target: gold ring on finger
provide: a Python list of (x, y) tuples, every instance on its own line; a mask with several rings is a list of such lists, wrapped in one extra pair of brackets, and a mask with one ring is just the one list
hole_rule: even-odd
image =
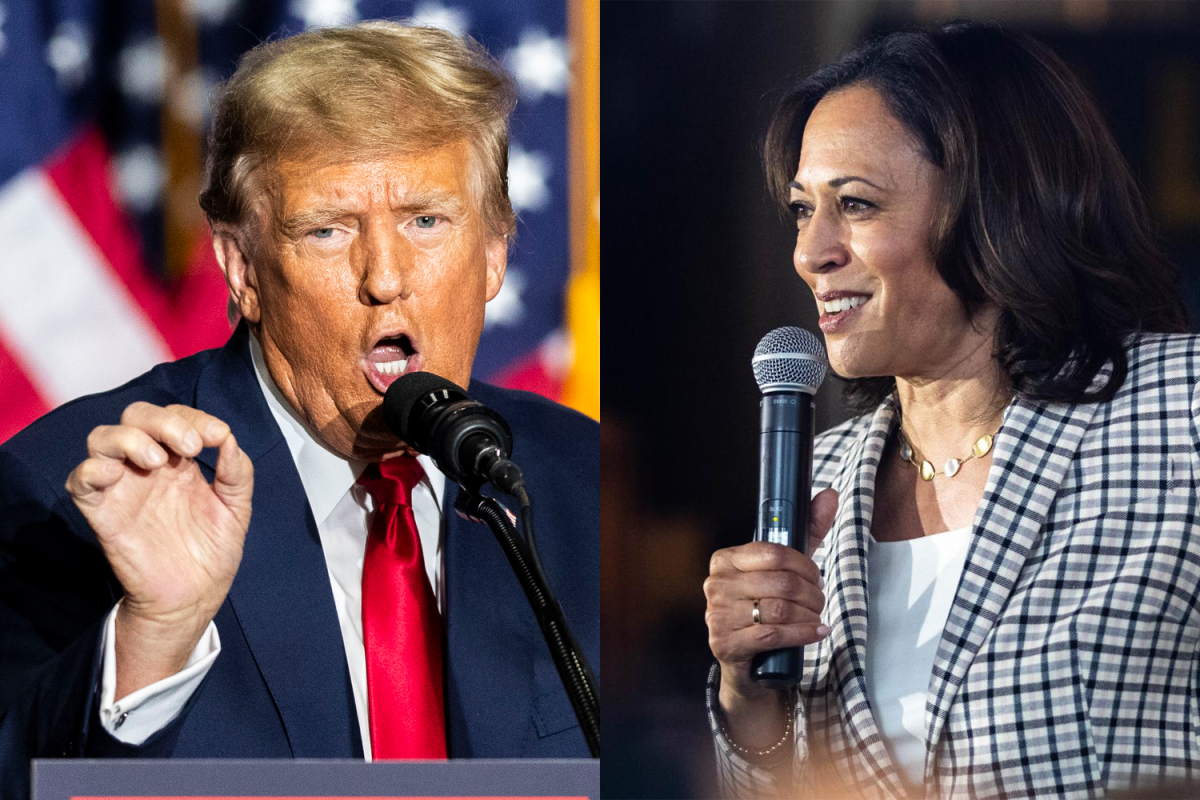
[(753, 602), (752, 615), (752, 622), (756, 625), (762, 624), (762, 618), (759, 600), (754, 598)]

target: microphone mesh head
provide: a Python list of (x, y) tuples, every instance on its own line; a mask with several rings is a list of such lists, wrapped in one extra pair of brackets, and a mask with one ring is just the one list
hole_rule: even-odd
[(815, 392), (824, 379), (827, 368), (827, 359), (823, 345), (815, 335), (804, 329), (790, 326), (777, 328), (766, 334), (755, 349), (752, 366), (756, 381), (761, 391), (780, 390), (797, 390), (811, 394)]

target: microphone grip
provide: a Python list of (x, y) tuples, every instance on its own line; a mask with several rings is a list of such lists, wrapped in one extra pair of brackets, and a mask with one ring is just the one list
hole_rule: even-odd
[[(755, 540), (781, 544), (803, 552), (807, 550), (811, 497), (814, 406), (812, 395), (801, 392), (778, 392), (763, 395), (760, 407), (760, 471), (759, 504)], [(800, 682), (803, 663), (801, 646), (762, 652), (752, 660), (751, 675), (761, 686), (772, 689), (788, 689)]]

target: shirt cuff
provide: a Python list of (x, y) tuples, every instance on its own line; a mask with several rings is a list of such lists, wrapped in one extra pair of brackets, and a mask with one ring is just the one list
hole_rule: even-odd
[(118, 703), (114, 700), (116, 685), (115, 620), (121, 600), (108, 615), (104, 628), (102, 642), (103, 655), (100, 706), (100, 721), (106, 731), (119, 741), (131, 745), (140, 745), (175, 719), (203, 680), (220, 652), (220, 639), (214, 622), (210, 622), (183, 668), (179, 673), (140, 689), (125, 697)]

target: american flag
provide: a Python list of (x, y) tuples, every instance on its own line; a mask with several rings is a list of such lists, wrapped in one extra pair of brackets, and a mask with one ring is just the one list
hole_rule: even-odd
[[(313, 28), (375, 18), (406, 19), (471, 35), (502, 60), (518, 82), (521, 97), (512, 125), (509, 183), (520, 226), (504, 287), (489, 305), (474, 375), (557, 398), (581, 348), (563, 321), (572, 260), (571, 223), (598, 226), (598, 196), (593, 219), (570, 219), (568, 117), (573, 82), (567, 6), (563, 0), (409, 2), (397, 0), (0, 0), (0, 72), (5, 90), (0, 119), (0, 442), (51, 408), (78, 396), (115, 387), (158, 363), (222, 344), (229, 334), (224, 284), (208, 243), (207, 228), (197, 203), (211, 90), (234, 71), (239, 55), (258, 42)], [(581, 292), (578, 269), (572, 298), (584, 297), (584, 308), (571, 308), (572, 324), (594, 338), (594, 364), (583, 365), (598, 396), (598, 272)]]

